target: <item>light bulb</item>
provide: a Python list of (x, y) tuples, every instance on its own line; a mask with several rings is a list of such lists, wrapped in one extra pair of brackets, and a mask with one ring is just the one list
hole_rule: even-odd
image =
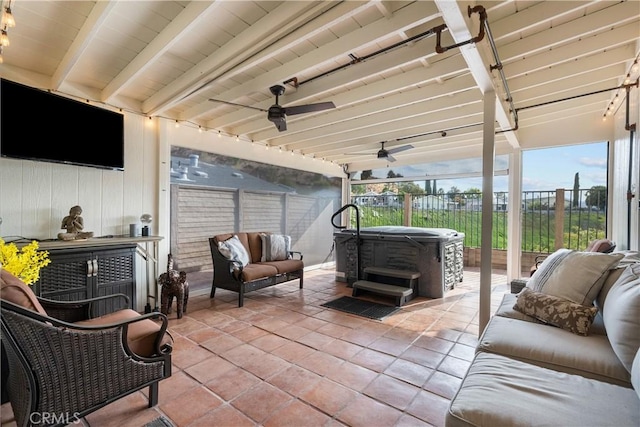
[(204, 132), (203, 131), (201, 126), (200, 125), (198, 129), (199, 133), (200, 133)]
[(13, 15), (12, 14), (10, 7), (6, 7), (3, 13), (1, 21), (1, 25), (6, 27), (11, 28), (15, 27), (15, 20)]
[(239, 141), (239, 135), (236, 135), (235, 141), (237, 141), (235, 142)]
[(177, 119), (175, 122), (175, 128), (179, 128), (180, 126), (179, 122), (178, 121)]
[(635, 73), (636, 72), (640, 69), (640, 64), (639, 66), (637, 59), (633, 64), (631, 68), (631, 71)]
[(0, 45), (4, 47), (6, 47), (10, 45), (10, 43), (7, 32), (3, 29), (0, 34)]
[(218, 138), (221, 138), (222, 137), (221, 132), (222, 131), (218, 131)]
[(627, 74), (627, 75), (624, 81), (624, 84), (627, 85), (630, 83), (630, 74)]

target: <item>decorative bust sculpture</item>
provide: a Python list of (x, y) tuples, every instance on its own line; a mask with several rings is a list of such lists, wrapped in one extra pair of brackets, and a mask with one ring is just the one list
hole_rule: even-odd
[(58, 233), (58, 239), (63, 240), (68, 240), (85, 239), (93, 237), (93, 232), (83, 232), (84, 225), (83, 223), (83, 219), (80, 215), (82, 214), (82, 208), (77, 205), (71, 208), (67, 217), (66, 215), (62, 221), (61, 228), (66, 229), (66, 233)]

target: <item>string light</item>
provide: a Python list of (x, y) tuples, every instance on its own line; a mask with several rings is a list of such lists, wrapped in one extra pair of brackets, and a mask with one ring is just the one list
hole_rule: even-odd
[(11, 28), (15, 27), (15, 20), (10, 7), (10, 2), (9, 4), (5, 9), (3, 12), (1, 22), (2, 26), (6, 27)]
[[(631, 84), (632, 80), (640, 78), (637, 74), (640, 69), (638, 54), (630, 66), (622, 84), (626, 86)], [(612, 100), (608, 104), (606, 110), (603, 115), (603, 121), (606, 121), (607, 117), (613, 115), (622, 98), (619, 93), (620, 89), (625, 89), (620, 87), (616, 91), (615, 95)]]
[(222, 135), (220, 129), (218, 132), (218, 138), (222, 138)]
[(180, 124), (176, 118), (175, 123), (175, 128), (179, 128), (180, 126)]
[(0, 46), (7, 47), (11, 44), (10, 43), (7, 32), (5, 29), (2, 29), (0, 35)]
[(202, 128), (203, 127), (199, 125), (198, 128), (198, 132), (201, 133), (203, 132)]
[(239, 135), (236, 135), (235, 140), (237, 143), (239, 140)]

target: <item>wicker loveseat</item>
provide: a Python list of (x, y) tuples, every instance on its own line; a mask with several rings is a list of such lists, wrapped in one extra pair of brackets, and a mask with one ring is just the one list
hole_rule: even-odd
[(149, 408), (158, 403), (159, 381), (171, 375), (171, 360), (172, 340), (166, 331), (168, 323), (166, 316), (156, 312), (142, 315), (127, 307), (99, 317), (91, 316), (95, 306), (106, 299), (112, 298), (121, 301), (123, 307), (128, 306), (128, 296), (119, 294), (78, 301), (56, 301), (39, 298), (21, 280), (0, 268), (0, 281), (2, 346), (7, 358), (8, 376), (3, 365), (3, 381), (18, 426), (71, 424), (102, 407), (140, 389), (149, 387), (148, 400)]
[[(264, 288), (295, 279), (299, 279), (299, 288), (303, 289), (303, 273), (304, 269), (303, 256), (301, 252), (286, 250), (286, 255), (282, 259), (272, 260), (266, 255), (270, 251), (262, 245), (265, 237), (273, 234), (266, 232), (241, 232), (216, 235), (209, 239), (214, 268), (214, 273), (210, 297), (214, 298), (217, 287), (239, 293), (238, 307), (242, 307), (244, 303), (244, 293)], [(221, 245), (232, 241), (240, 242), (249, 258), (245, 264), (240, 260), (221, 250)]]

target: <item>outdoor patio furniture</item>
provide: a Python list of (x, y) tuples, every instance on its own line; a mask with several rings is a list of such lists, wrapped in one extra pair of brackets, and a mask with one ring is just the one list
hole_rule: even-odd
[[(8, 361), (8, 377), (3, 376), (17, 425), (64, 425), (71, 424), (92, 412), (140, 389), (149, 387), (148, 398), (149, 408), (158, 403), (158, 382), (171, 376), (171, 360), (172, 340), (167, 331), (168, 320), (165, 315), (157, 312), (142, 315), (128, 308), (128, 299), (123, 293), (73, 302), (48, 300), (36, 297), (29, 287), (5, 270), (0, 270), (1, 319), (2, 343)], [(122, 301), (122, 309), (94, 318), (92, 312), (99, 301), (112, 298)]]

